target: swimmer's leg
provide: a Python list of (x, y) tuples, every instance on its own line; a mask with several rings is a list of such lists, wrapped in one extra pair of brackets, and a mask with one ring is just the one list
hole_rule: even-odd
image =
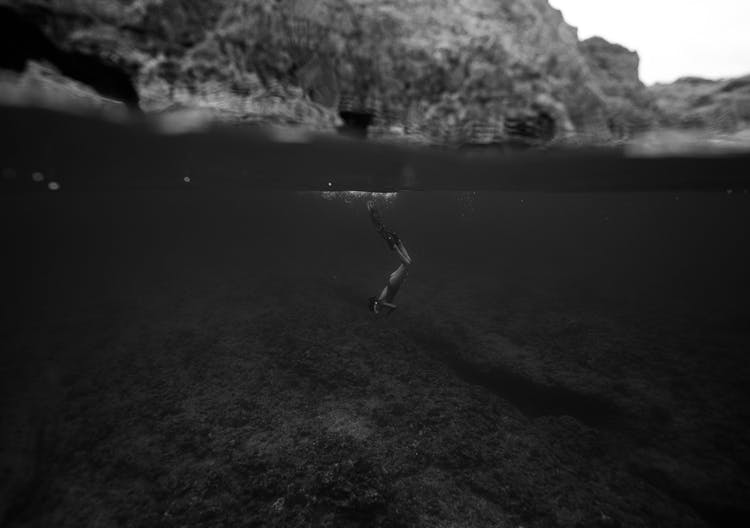
[(395, 271), (390, 274), (387, 285), (384, 288), (378, 298), (381, 302), (392, 302), (408, 274), (408, 268), (402, 263)]
[(384, 287), (380, 294), (378, 298), (378, 300), (382, 302), (386, 299), (388, 292), (388, 286), (387, 286), (385, 287)]
[(378, 231), (382, 231), (384, 229), (384, 225), (380, 213), (377, 209), (375, 202), (371, 200), (367, 202), (367, 206), (370, 216), (371, 220)]
[(387, 284), (386, 289), (386, 294), (388, 299), (392, 301), (395, 297), (408, 274), (408, 269), (406, 265), (402, 264), (389, 276), (388, 286)]
[(402, 262), (402, 266), (408, 266), (412, 264), (412, 260), (407, 251), (402, 241), (399, 239), (393, 248), (397, 253)]
[(374, 201), (370, 200), (367, 203), (368, 210), (373, 224), (380, 235), (385, 240), (389, 247), (392, 251), (400, 241), (398, 235), (386, 229), (379, 211), (376, 206)]

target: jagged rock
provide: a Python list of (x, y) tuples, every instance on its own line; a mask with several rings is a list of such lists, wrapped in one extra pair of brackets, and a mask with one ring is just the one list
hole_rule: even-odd
[(30, 62), (22, 73), (4, 71), (0, 70), (0, 104), (44, 107), (62, 110), (72, 110), (86, 112), (99, 112), (109, 116), (121, 116), (127, 114), (127, 108), (123, 103), (103, 96), (87, 86), (69, 78), (61, 74), (52, 67), (35, 62)]
[(638, 74), (640, 60), (637, 53), (617, 44), (611, 43), (600, 37), (593, 37), (582, 41), (579, 47), (587, 63), (596, 85), (600, 88), (606, 107), (605, 116), (606, 132), (614, 138), (627, 138), (650, 129), (657, 123), (657, 110), (652, 96), (647, 91)]
[[(520, 114), (536, 120), (552, 117), (555, 136), (576, 133), (612, 135), (612, 115), (650, 113), (634, 100), (608, 100), (613, 95), (639, 86), (636, 61), (626, 54), (614, 55), (614, 70), (622, 75), (607, 76), (585, 55), (598, 41), (580, 45), (576, 32), (546, 0), (469, 1), (465, 0), (283, 0), (272, 3), (260, 0), (178, 0), (119, 2), (114, 0), (63, 2), (51, 0), (20, 0), (12, 4), (37, 23), (58, 47), (72, 53), (94, 53), (136, 67), (133, 77), (144, 110), (162, 109), (175, 104), (207, 104), (207, 92), (237, 108), (239, 98), (252, 103), (280, 92), (277, 110), (287, 121), (331, 130), (340, 124), (338, 107), (344, 97), (355, 102), (346, 112), (373, 113), (372, 125), (386, 131), (394, 127), (413, 132), (435, 143), (463, 143), (475, 123), (494, 125)], [(297, 115), (301, 106), (306, 108), (302, 121)], [(244, 119), (240, 110), (235, 118)]]
[(20, 73), (25, 70), (30, 61), (45, 62), (55, 67), (63, 76), (89, 87), (103, 97), (119, 101), (134, 109), (138, 109), (138, 95), (128, 74), (115, 64), (98, 54), (61, 49), (35, 25), (16, 10), (0, 5), (0, 46), (2, 50), (0, 57), (0, 68), (6, 69)]
[(638, 76), (640, 59), (637, 52), (629, 50), (621, 45), (611, 43), (600, 37), (592, 37), (581, 42), (580, 47), (591, 71), (597, 82), (605, 94), (616, 96), (629, 95), (630, 92), (641, 90), (645, 87)]
[(658, 84), (648, 88), (655, 100), (659, 110), (664, 114), (665, 124), (678, 128), (689, 128), (734, 133), (750, 128), (750, 75), (742, 77), (715, 81), (693, 77), (686, 77), (669, 84)]

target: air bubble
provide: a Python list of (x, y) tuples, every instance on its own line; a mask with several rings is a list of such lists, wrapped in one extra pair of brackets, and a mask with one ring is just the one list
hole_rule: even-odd
[(32, 179), (33, 181), (38, 183), (43, 181), (44, 179), (44, 175), (40, 172), (34, 172), (32, 175)]
[(60, 189), (60, 185), (56, 182), (52, 181), (54, 182), (50, 182), (48, 185), (49, 190), (54, 191), (56, 191)]
[(189, 176), (185, 176), (183, 179), (183, 180), (185, 183), (189, 183), (191, 182), (191, 178)]
[(328, 182), (328, 184), (327, 184), (329, 188), (332, 187), (332, 182)]

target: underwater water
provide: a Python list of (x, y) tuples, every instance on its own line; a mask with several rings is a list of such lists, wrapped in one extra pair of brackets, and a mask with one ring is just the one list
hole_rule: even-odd
[[(0, 196), (0, 243), (3, 249), (2, 296), (2, 521), (6, 526), (731, 526), (747, 517), (750, 494), (750, 410), (748, 344), (750, 337), (750, 195), (742, 191), (668, 190), (637, 192), (404, 191), (389, 194), (193, 187), (124, 190), (51, 188), (46, 174), (38, 190), (14, 187)], [(378, 318), (367, 310), (367, 298), (378, 294), (399, 261), (371, 226), (365, 202), (375, 198), (388, 227), (398, 232), (414, 261), (391, 316)], [(327, 166), (316, 161), (307, 169), (324, 180)]]

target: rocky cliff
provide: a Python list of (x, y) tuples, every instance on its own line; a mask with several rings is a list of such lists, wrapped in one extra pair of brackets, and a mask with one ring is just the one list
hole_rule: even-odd
[(606, 95), (618, 96), (625, 95), (642, 90), (644, 86), (639, 77), (639, 69), (640, 59), (637, 53), (615, 43), (611, 43), (600, 37), (592, 37), (581, 42), (579, 47), (583, 54), (594, 78)]
[(711, 80), (693, 77), (686, 77), (669, 84), (658, 84), (649, 88), (650, 94), (654, 97), (656, 104), (665, 117), (666, 124), (672, 127), (704, 130), (708, 129), (718, 132), (736, 132), (750, 128), (750, 75), (733, 79)]
[(178, 106), (207, 106), (226, 118), (302, 124), (319, 128), (332, 128), (344, 120), (353, 124), (357, 118), (386, 134), (396, 131), (432, 142), (499, 142), (516, 132), (547, 139), (577, 133), (606, 138), (625, 135), (649, 123), (648, 99), (637, 77), (638, 56), (596, 38), (580, 44), (576, 32), (546, 0), (330, 0), (323, 1), (199, 0), (7, 0), (63, 51), (101, 58), (131, 74), (141, 108), (150, 112)]
[(640, 59), (637, 53), (615, 43), (611, 43), (600, 37), (592, 37), (581, 42), (579, 48), (585, 59), (594, 84), (600, 91), (601, 97), (606, 105), (606, 131), (615, 137), (624, 138), (648, 130), (659, 123), (659, 113), (651, 95), (639, 78)]

